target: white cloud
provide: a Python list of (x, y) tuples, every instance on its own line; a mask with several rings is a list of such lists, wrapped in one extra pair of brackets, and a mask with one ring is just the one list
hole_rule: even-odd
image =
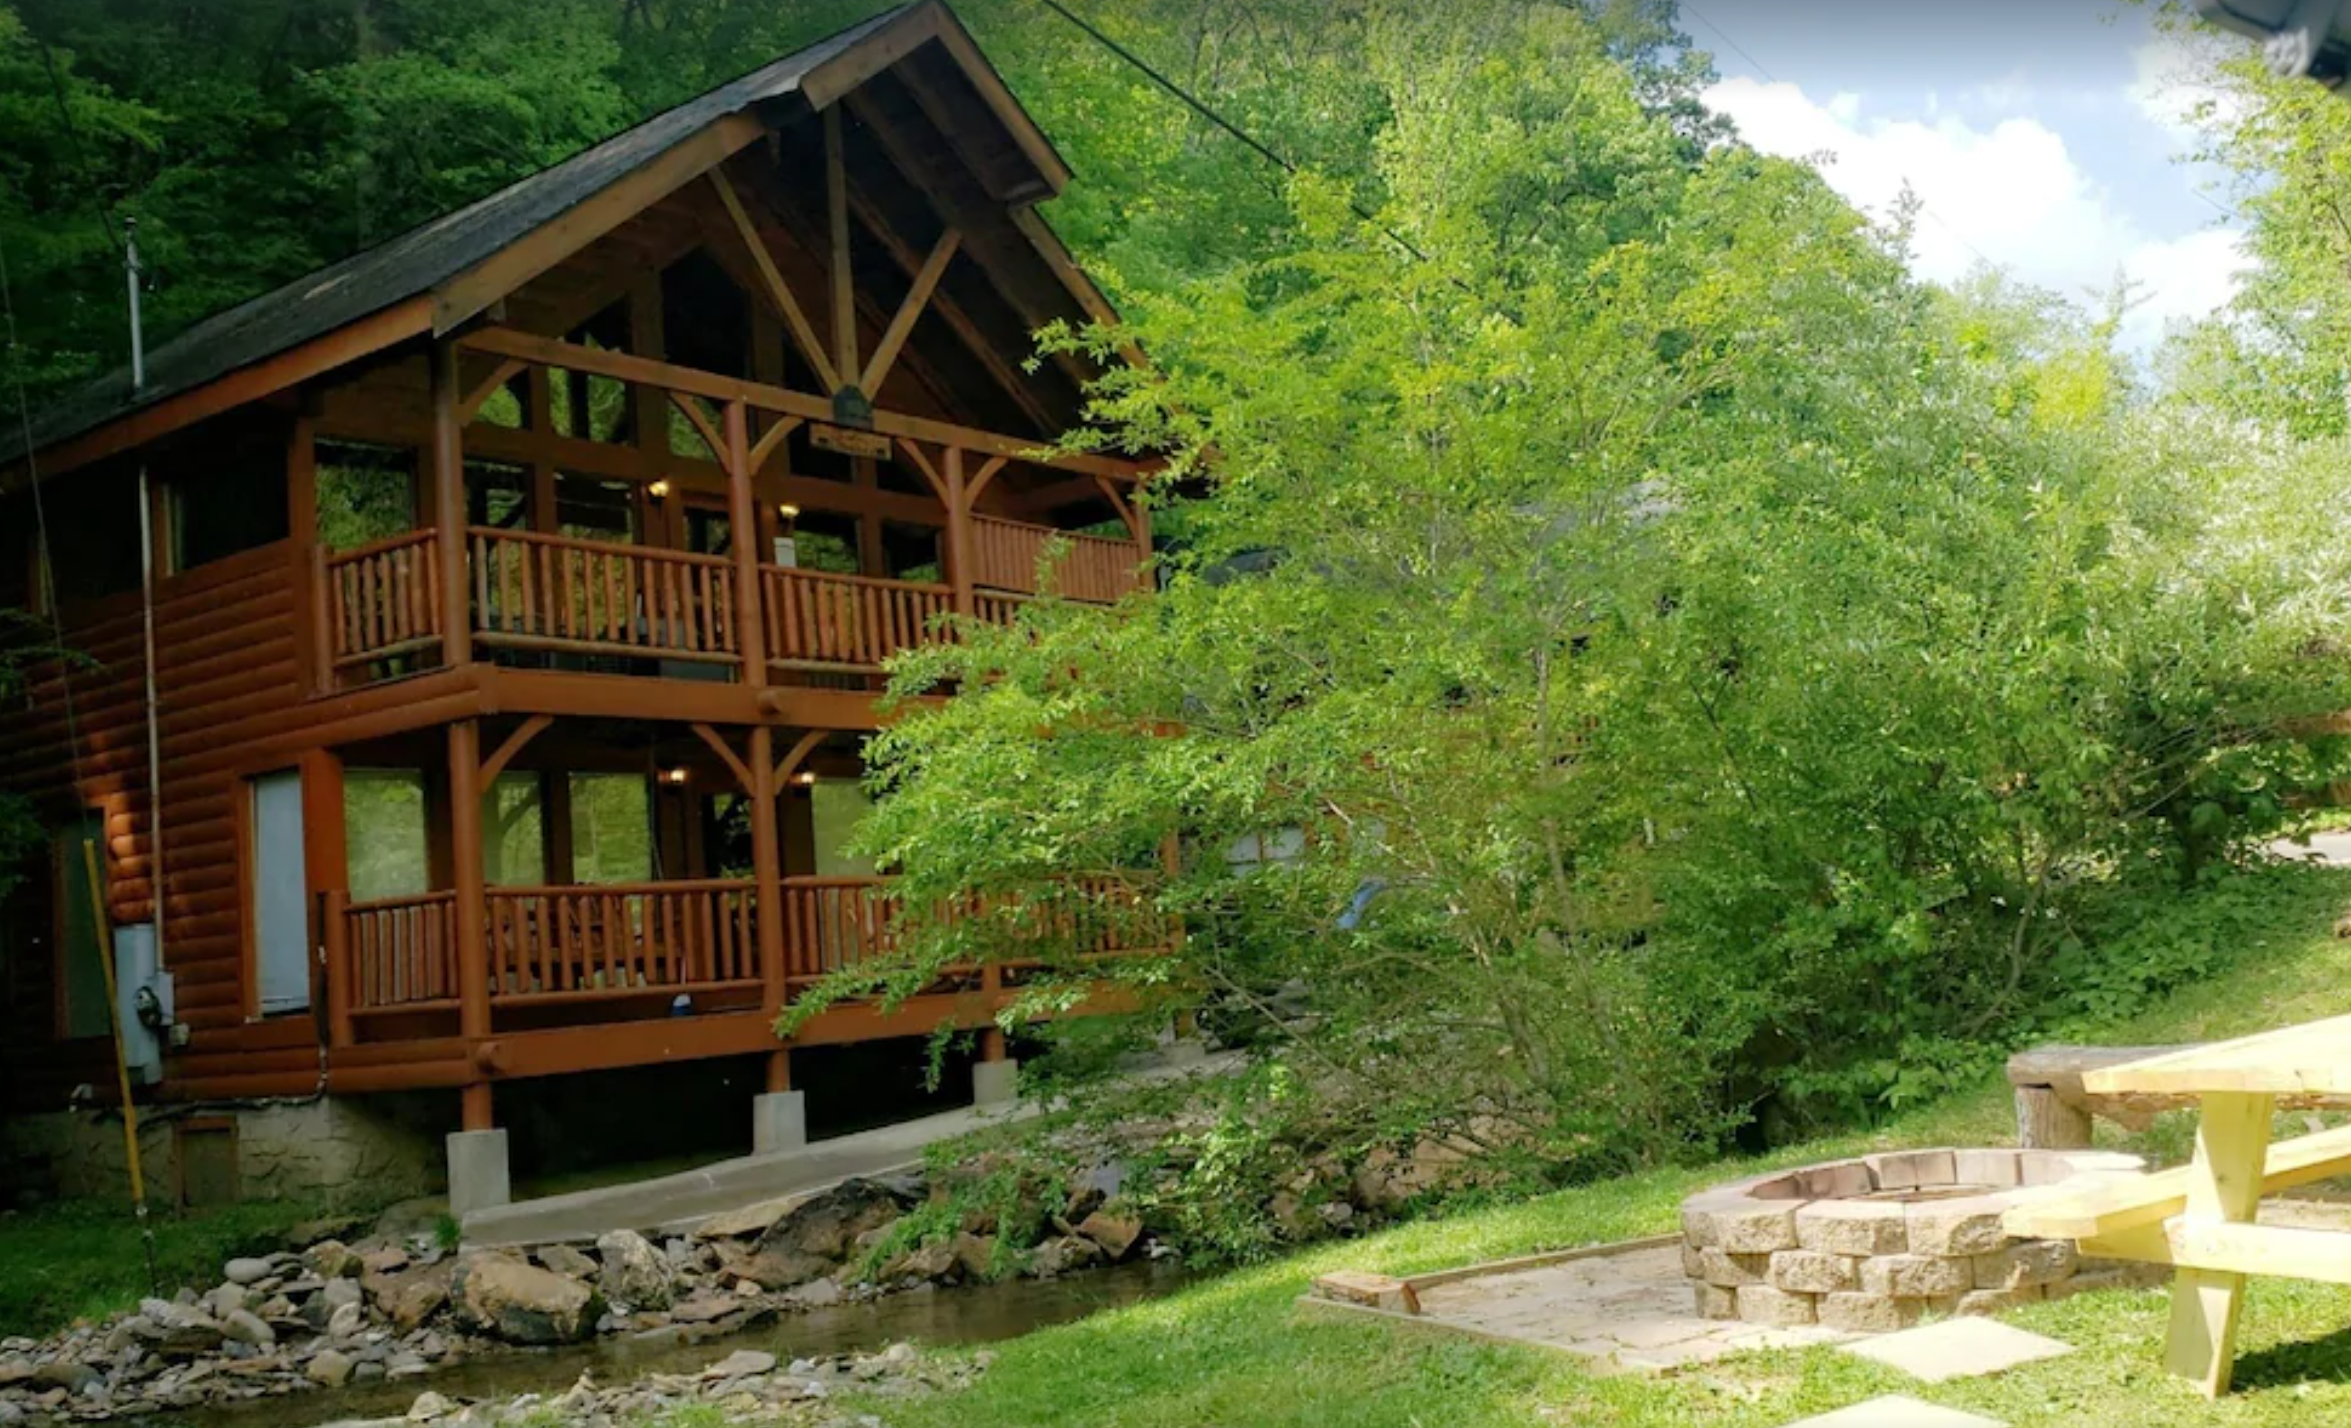
[(2242, 99), (2213, 81), (2213, 68), (2224, 55), (2231, 40), (2205, 31), (2162, 34), (2132, 50), (2134, 77), (2125, 92), (2134, 107), (2147, 119), (2168, 131), (2177, 147), (2190, 147), (2199, 140), (2202, 129), (2212, 122), (2228, 122), (2242, 112)]
[(2145, 304), (2129, 322), (2125, 338), (2135, 347), (2152, 341), (2170, 318), (2201, 316), (2228, 298), (2240, 263), (2235, 235), (2212, 230), (2164, 240), (2147, 234), (2075, 160), (2061, 135), (2036, 118), (2014, 115), (1981, 129), (1948, 112), (1932, 119), (1866, 119), (1846, 95), (1819, 104), (1795, 85), (1738, 78), (1711, 87), (1705, 101), (1734, 120), (1745, 140), (1764, 152), (1816, 161), (1831, 187), (1864, 210), (1885, 217), (1907, 185), (1926, 205), (1914, 236), (1913, 269), (1926, 280), (1952, 282), (1988, 259), (2021, 281), (2093, 302), (2110, 288), (2119, 271), (2144, 286)]

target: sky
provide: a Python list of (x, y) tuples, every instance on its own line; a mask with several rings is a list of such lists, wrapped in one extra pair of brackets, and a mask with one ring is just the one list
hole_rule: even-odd
[[(2124, 324), (2124, 345), (2144, 352), (2160, 339), (2169, 321), (2203, 315), (2228, 300), (2243, 262), (2222, 173), (2184, 159), (2197, 140), (2186, 115), (2198, 98), (2187, 42), (2159, 35), (2145, 7), (2101, 0), (1682, 0), (1682, 27), (1714, 57), (1722, 78), (1705, 96), (1758, 149), (1797, 158), (1819, 158), (1824, 175), (1846, 198), (1883, 215), (1908, 183), (1927, 207), (1917, 226), (1913, 266), (1923, 278), (1951, 281), (1987, 260), (2023, 280), (2099, 306), (2119, 271), (2138, 284), (2143, 302)], [(2245, 43), (2217, 35), (2203, 44)]]

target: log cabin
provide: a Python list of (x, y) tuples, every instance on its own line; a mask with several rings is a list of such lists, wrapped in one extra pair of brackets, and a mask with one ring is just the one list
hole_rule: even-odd
[[(351, 1139), (341, 1124), (271, 1132), (267, 1108), (405, 1106), (403, 1126), (442, 1130), (459, 1211), (509, 1194), (501, 1101), (517, 1089), (726, 1057), (755, 1065), (753, 1145), (786, 1150), (805, 1133), (796, 1050), (974, 1028), (981, 1095), (1009, 1085), (996, 972), (892, 1008), (835, 1007), (783, 1044), (773, 1025), (798, 988), (888, 940), (889, 885), (846, 849), (885, 660), (958, 618), (1001, 621), (1039, 593), (1109, 603), (1138, 587), (1151, 547), (1141, 462), (1043, 449), (1077, 422), (1093, 366), (1076, 354), (1030, 362), (1037, 328), (1111, 313), (1036, 210), (1071, 174), (947, 7), (924, 0), (772, 63), (453, 213), (203, 322), (147, 356), (142, 385), (121, 373), (39, 411), (29, 441), (0, 446), (0, 605), (34, 610), (83, 658), (42, 664), (0, 747), (0, 784), (33, 796), (54, 839), (0, 915), (5, 1107), (21, 1128), (82, 1098), (113, 1099), (103, 947), (79, 850), (95, 838), (106, 921), (161, 948), (141, 1090), (174, 1124), (160, 1155), (197, 1178), (195, 1137), (228, 1131), (229, 1179), (249, 1193), (300, 1192), (234, 1160), (309, 1158), (270, 1142)], [(366, 1156), (312, 1167), (319, 1178), (362, 1173)]]

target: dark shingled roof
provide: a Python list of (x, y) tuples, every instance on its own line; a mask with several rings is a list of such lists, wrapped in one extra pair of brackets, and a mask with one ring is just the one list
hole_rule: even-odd
[[(915, 7), (904, 4), (680, 105), (555, 165), (397, 237), (198, 323), (146, 356), (146, 389), (134, 397), (127, 366), (50, 404), (33, 426), (32, 448), (37, 450), (269, 358), (432, 289), (523, 238), (710, 125), (751, 106), (795, 93), (806, 75)], [(0, 460), (25, 454), (13, 438), (0, 451)]]

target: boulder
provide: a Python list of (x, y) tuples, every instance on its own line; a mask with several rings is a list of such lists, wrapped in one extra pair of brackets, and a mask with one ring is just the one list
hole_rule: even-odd
[(1140, 1219), (1131, 1215), (1105, 1210), (1099, 1210), (1087, 1217), (1075, 1227), (1076, 1234), (1100, 1247), (1106, 1256), (1113, 1261), (1121, 1259), (1131, 1250), (1142, 1235), (1144, 1227)]
[(891, 1187), (872, 1180), (850, 1179), (805, 1201), (768, 1228), (756, 1242), (760, 1249), (783, 1248), (836, 1261), (844, 1257), (860, 1235), (899, 1219), (905, 1206)]
[(353, 1375), (356, 1365), (349, 1356), (332, 1347), (318, 1352), (304, 1369), (305, 1375), (311, 1381), (328, 1388), (339, 1388), (345, 1385)]
[(346, 1341), (356, 1338), (366, 1326), (365, 1312), (361, 1305), (355, 1302), (341, 1305), (330, 1314), (325, 1332), (329, 1338), (340, 1341)]
[(806, 1253), (796, 1249), (778, 1246), (745, 1253), (731, 1243), (721, 1255), (720, 1275), (729, 1280), (747, 1280), (760, 1287), (772, 1291), (789, 1289), (827, 1275), (837, 1266), (834, 1258)]
[(312, 1245), (303, 1253), (303, 1261), (310, 1271), (326, 1281), (347, 1277), (356, 1278), (365, 1268), (362, 1258), (339, 1240), (329, 1238)]
[(256, 1257), (240, 1257), (231, 1259), (223, 1266), (223, 1276), (228, 1282), (242, 1286), (249, 1286), (273, 1273), (272, 1260)]
[(882, 1268), (879, 1278), (885, 1281), (915, 1280), (936, 1282), (950, 1278), (959, 1267), (955, 1248), (945, 1240), (927, 1244), (898, 1255)]
[(707, 1380), (720, 1380), (750, 1377), (769, 1373), (776, 1367), (777, 1359), (772, 1353), (746, 1349), (736, 1351), (723, 1360), (704, 1369), (700, 1376)]
[(1030, 1254), (1029, 1273), (1038, 1278), (1051, 1278), (1092, 1265), (1100, 1260), (1103, 1251), (1093, 1241), (1072, 1235), (1046, 1240), (1035, 1247)]
[(141, 1302), (139, 1314), (126, 1322), (151, 1350), (164, 1357), (188, 1358), (217, 1349), (224, 1339), (224, 1331), (219, 1323), (191, 1306), (157, 1299), (148, 1299)]
[(243, 1308), (236, 1308), (223, 1315), (220, 1322), (227, 1338), (262, 1348), (273, 1347), (277, 1342), (275, 1331), (258, 1316)]
[(380, 1307), (399, 1333), (406, 1334), (418, 1328), (447, 1304), (454, 1265), (445, 1263), (416, 1269), (388, 1281), (379, 1300)]
[(597, 1270), (596, 1261), (575, 1247), (563, 1244), (551, 1244), (537, 1248), (531, 1256), (541, 1265), (554, 1273), (577, 1279), (586, 1279), (594, 1276)]
[(596, 1246), (602, 1267), (597, 1281), (608, 1301), (632, 1309), (666, 1309), (673, 1301), (676, 1290), (667, 1260), (642, 1235), (624, 1229), (599, 1237)]
[(448, 1291), (462, 1321), (470, 1328), (520, 1345), (546, 1345), (578, 1342), (592, 1335), (605, 1306), (596, 1290), (579, 1281), (501, 1254), (479, 1253), (459, 1261)]
[(363, 1288), (356, 1279), (336, 1279), (327, 1283), (319, 1297), (330, 1315), (345, 1308), (360, 1305), (364, 1298)]
[(998, 1242), (994, 1236), (979, 1236), (967, 1232), (956, 1234), (950, 1246), (963, 1280), (975, 1282), (988, 1278), (992, 1271)]
[(783, 1296), (784, 1303), (797, 1310), (808, 1310), (839, 1305), (845, 1298), (845, 1292), (837, 1279), (821, 1278), (791, 1290)]
[(63, 1389), (70, 1395), (78, 1395), (102, 1380), (102, 1375), (94, 1367), (69, 1359), (43, 1364), (35, 1370), (31, 1381), (45, 1387)]

